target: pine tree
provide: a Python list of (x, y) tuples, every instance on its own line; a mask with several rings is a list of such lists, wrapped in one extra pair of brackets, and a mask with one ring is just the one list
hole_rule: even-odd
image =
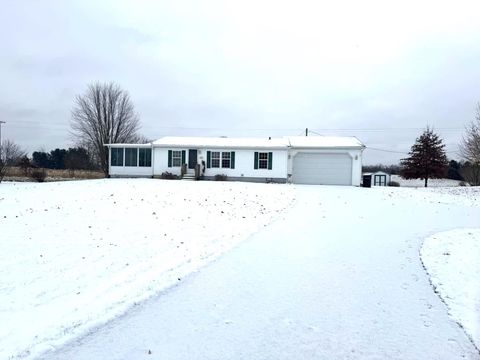
[(421, 136), (417, 138), (409, 153), (409, 157), (401, 160), (402, 170), (402, 176), (406, 179), (416, 179), (420, 178), (425, 180), (425, 187), (427, 187), (428, 179), (445, 177), (448, 166), (448, 162), (444, 148), (443, 140), (428, 127)]

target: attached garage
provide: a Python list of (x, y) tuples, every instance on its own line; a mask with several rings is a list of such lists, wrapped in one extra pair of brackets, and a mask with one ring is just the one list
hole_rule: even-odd
[(352, 185), (352, 157), (347, 153), (324, 153), (298, 152), (293, 158), (292, 183), (303, 184), (339, 185)]

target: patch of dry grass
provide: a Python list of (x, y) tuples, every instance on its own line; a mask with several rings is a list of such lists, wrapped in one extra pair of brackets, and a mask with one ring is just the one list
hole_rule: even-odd
[[(58, 169), (44, 169), (46, 172), (46, 177), (45, 181), (69, 180), (78, 179), (97, 179), (104, 178), (104, 174), (100, 171), (88, 170), (80, 170)], [(7, 169), (7, 173), (4, 180), (17, 181), (31, 181), (29, 174), (25, 172), (23, 168), (17, 167), (11, 167)]]

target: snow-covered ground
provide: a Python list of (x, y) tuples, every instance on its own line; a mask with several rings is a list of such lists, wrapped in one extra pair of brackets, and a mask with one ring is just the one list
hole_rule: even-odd
[[(424, 179), (411, 179), (407, 180), (398, 175), (391, 175), (391, 180), (399, 183), (401, 187), (424, 187)], [(461, 181), (449, 179), (428, 179), (428, 187), (457, 187)]]
[[(415, 199), (420, 199), (426, 202), (435, 204), (453, 204), (471, 207), (480, 207), (480, 187), (440, 187), (426, 188), (422, 187), (411, 189), (413, 188), (401, 188), (383, 187), (383, 192), (392, 198)], [(376, 190), (380, 188), (372, 188)]]
[(480, 350), (480, 229), (456, 229), (433, 235), (426, 239), (421, 251), (422, 260), (436, 290), (448, 306), (449, 312), (454, 319), (459, 322)]
[(460, 326), (449, 316), (447, 308), (433, 289), (420, 260), (419, 252), (424, 239), (432, 234), (457, 228), (479, 228), (480, 209), (472, 198), (478, 194), (469, 189), (465, 195), (409, 188), (359, 188), (347, 187), (295, 186), (296, 193), (294, 205), (268, 226), (262, 229), (240, 245), (160, 295), (152, 298), (86, 336), (43, 355), (41, 359), (164, 359), (277, 359), (394, 359), (479, 360), (480, 354)]
[(29, 358), (82, 334), (123, 313), (133, 305), (174, 284), (181, 282), (184, 276), (196, 270), (270, 222), (293, 201), (293, 187), (275, 185), (222, 182), (187, 182), (144, 179), (116, 179), (37, 184), (33, 183), (1, 183), (0, 189), (0, 359), (14, 357)]
[[(152, 358), (173, 359), (238, 358), (259, 359), (325, 358), (332, 359), (479, 359), (480, 355), (463, 331), (448, 315), (448, 309), (433, 290), (418, 255), (425, 237), (447, 230), (480, 228), (480, 189), (471, 187), (445, 188), (371, 188), (304, 186), (223, 182), (190, 182), (141, 179), (131, 180), (116, 179), (42, 184), (0, 184), (0, 358), (87, 359), (137, 359)], [(452, 288), (455, 294), (447, 296), (458, 299), (458, 291)], [(451, 311), (455, 321), (463, 322)], [(248, 237), (240, 246), (234, 246)]]

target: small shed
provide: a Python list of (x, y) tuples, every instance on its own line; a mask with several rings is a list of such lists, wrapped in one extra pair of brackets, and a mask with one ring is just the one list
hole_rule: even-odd
[(363, 173), (363, 181), (365, 184), (365, 178), (370, 178), (371, 184), (371, 186), (388, 186), (388, 185), (391, 180), (391, 175), (385, 172), (381, 171), (376, 171), (378, 172)]

